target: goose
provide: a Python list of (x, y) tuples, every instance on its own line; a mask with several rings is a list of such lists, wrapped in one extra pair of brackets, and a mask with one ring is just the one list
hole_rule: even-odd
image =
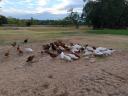
[(72, 58), (70, 59), (77, 60), (80, 58), (73, 54), (68, 54), (66, 55)]
[(66, 55), (62, 52), (61, 51), (60, 57), (61, 59), (67, 61), (71, 62), (72, 61), (71, 57)]
[(25, 52), (30, 53), (32, 53), (34, 50), (30, 48), (25, 48), (25, 50), (24, 48)]

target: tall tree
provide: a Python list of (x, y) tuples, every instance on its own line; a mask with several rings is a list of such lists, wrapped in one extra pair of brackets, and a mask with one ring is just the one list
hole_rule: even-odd
[(80, 17), (78, 13), (79, 12), (75, 12), (74, 13), (73, 8), (72, 8), (68, 10), (69, 14), (70, 15), (66, 18), (68, 18), (71, 23), (72, 21), (72, 24), (74, 24), (78, 30), (79, 26), (79, 23)]
[(0, 15), (0, 25), (5, 24), (9, 23), (7, 22), (7, 18), (4, 16)]
[(127, 3), (128, 1), (124, 0), (94, 0), (96, 1), (92, 0), (88, 0), (88, 3), (87, 1), (83, 9), (83, 13), (86, 18), (87, 22), (92, 24), (93, 26), (93, 28), (125, 28), (127, 26), (128, 22), (128, 5)]

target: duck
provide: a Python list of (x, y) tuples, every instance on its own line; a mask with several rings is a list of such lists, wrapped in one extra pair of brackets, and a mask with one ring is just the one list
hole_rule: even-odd
[(104, 56), (104, 53), (98, 50), (94, 50), (94, 55), (97, 56)]
[(64, 54), (64, 52), (61, 52), (60, 57), (61, 59), (67, 61), (67, 62), (71, 62), (72, 60), (70, 56)]
[(58, 53), (53, 53), (49, 51), (45, 51), (45, 53), (49, 54), (51, 58), (56, 58), (58, 55)]
[(77, 60), (80, 58), (73, 54), (68, 54), (66, 55), (72, 58), (70, 59)]
[(14, 41), (11, 45), (13, 46), (11, 47), (14, 47), (18, 44), (15, 42)]
[(26, 39), (22, 42), (27, 43), (28, 43), (28, 39)]
[(107, 48), (101, 47), (97, 47), (96, 50), (101, 51), (107, 51)]
[(79, 53), (81, 51), (75, 48), (71, 48), (70, 52), (71, 51), (73, 53)]
[(9, 57), (10, 53), (9, 49), (4, 55), (5, 57)]
[(25, 48), (24, 50), (26, 51), (24, 52), (31, 53), (34, 51), (32, 48)]
[(44, 44), (46, 45), (42, 45), (43, 50), (49, 50), (50, 46), (50, 44)]
[(94, 51), (94, 48), (90, 46), (87, 44), (86, 43), (85, 48), (86, 50), (90, 51)]
[(50, 46), (51, 50), (56, 51), (57, 50), (57, 46), (53, 43), (50, 43)]
[(29, 56), (26, 61), (27, 62), (32, 62), (35, 57), (35, 55), (31, 55), (33, 56)]
[(113, 51), (114, 52), (116, 51), (112, 49), (108, 49), (102, 52), (105, 56), (109, 56), (112, 55)]
[(24, 52), (20, 49), (18, 50), (17, 50), (19, 55), (23, 55)]
[(79, 45), (81, 44), (76, 44), (72, 46), (72, 48), (80, 50), (80, 49), (83, 47)]
[(85, 51), (84, 49), (84, 53), (83, 56), (90, 56), (94, 54), (94, 52), (92, 51), (90, 51), (86, 49)]

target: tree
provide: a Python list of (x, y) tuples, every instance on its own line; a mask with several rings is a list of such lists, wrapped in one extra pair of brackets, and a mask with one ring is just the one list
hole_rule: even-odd
[(79, 26), (79, 23), (80, 17), (78, 13), (79, 12), (74, 12), (73, 9), (72, 7), (69, 11), (68, 9), (69, 15), (67, 18), (70, 22), (73, 22), (71, 23), (75, 25), (78, 30)]
[(95, 0), (91, 1), (93, 0), (88, 0), (88, 3), (86, 0), (86, 3), (83, 9), (83, 13), (86, 18), (86, 22), (87, 20), (88, 24), (90, 23), (92, 24), (94, 29), (97, 28), (126, 28), (126, 27), (128, 23), (128, 5), (127, 3), (128, 1), (122, 0), (97, 0), (93, 1)]
[(5, 24), (9, 23), (7, 22), (7, 18), (4, 16), (0, 15), (0, 25)]

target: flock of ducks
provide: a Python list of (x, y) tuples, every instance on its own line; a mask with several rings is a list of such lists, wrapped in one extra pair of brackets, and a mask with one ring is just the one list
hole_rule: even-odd
[[(79, 44), (75, 44), (73, 43), (67, 44), (60, 40), (57, 40), (57, 41), (49, 43), (42, 45), (42, 51), (41, 49), (40, 54), (46, 56), (44, 55), (48, 55), (52, 58), (56, 58), (59, 57), (60, 59), (68, 62), (73, 62), (71, 61), (77, 60), (83, 57), (91, 58), (92, 57), (101, 56), (99, 57), (107, 56), (111, 56), (115, 51), (114, 49), (110, 49), (102, 47), (89, 46), (88, 44), (83, 45)], [(26, 53), (32, 53), (35, 51), (31, 48), (24, 48), (24, 50), (19, 47), (21, 46), (16, 44), (18, 43), (14, 42), (10, 45), (13, 47), (15, 47), (18, 54), (18, 55), (23, 56), (25, 52)], [(37, 56), (34, 55), (32, 55), (26, 58), (26, 62), (32, 62), (35, 57)], [(11, 56), (10, 55), (10, 51), (8, 50), (9, 51), (5, 52), (4, 56), (7, 57)], [(27, 42), (28, 44), (28, 39), (26, 39), (22, 42), (26, 44)]]
[(79, 44), (69, 43), (71, 44), (66, 44), (60, 40), (54, 42), (47, 44), (46, 44), (42, 46), (43, 48), (43, 49), (42, 53), (46, 53), (49, 54), (50, 57), (53, 58), (59, 57), (60, 59), (71, 62), (72, 61), (77, 60), (84, 56), (85, 57), (92, 58), (90, 57), (101, 56), (99, 57), (107, 56), (111, 56), (115, 51), (114, 49), (110, 49), (102, 47), (89, 46), (88, 44), (83, 45)]

